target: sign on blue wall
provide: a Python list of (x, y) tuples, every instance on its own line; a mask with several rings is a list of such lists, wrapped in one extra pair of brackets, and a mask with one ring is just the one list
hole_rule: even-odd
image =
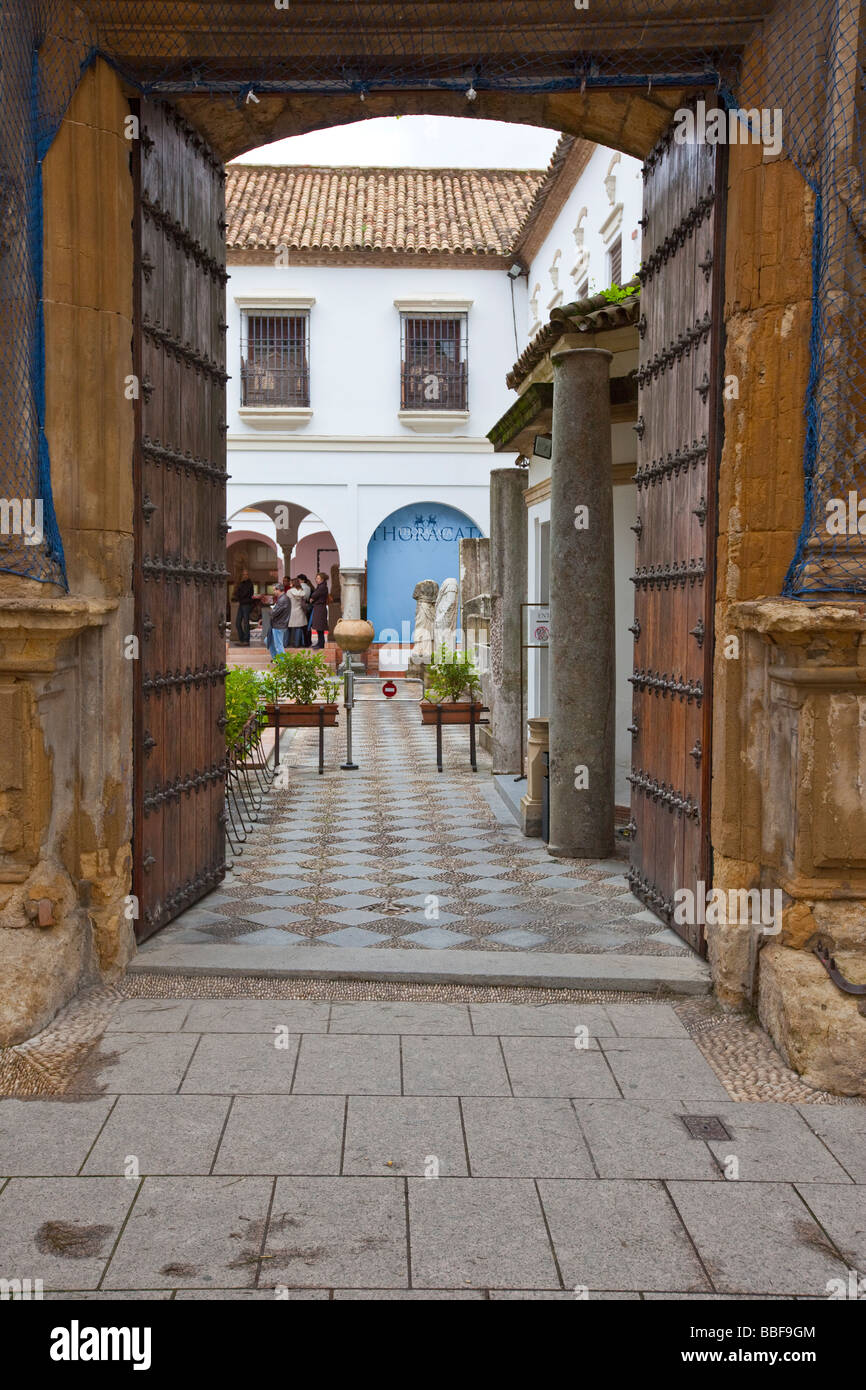
[(463, 538), (478, 538), (483, 534), (479, 527), (464, 513), (452, 507), (422, 502), (398, 509), (376, 528), (367, 547), (367, 618), (375, 626), (375, 642), (410, 641), (415, 615), (414, 587), (421, 580), (430, 579), (440, 583), (447, 578), (459, 578), (459, 541)]

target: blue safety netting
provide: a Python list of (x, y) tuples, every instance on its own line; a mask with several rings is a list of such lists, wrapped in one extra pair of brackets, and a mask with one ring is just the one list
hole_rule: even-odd
[[(854, 0), (813, 0), (810, 4), (738, 0), (723, 42), (704, 40), (688, 0), (479, 0), (459, 5), (418, 1), (389, 5), (356, 0), (215, 0), (211, 4), (150, 3), (146, 0), (0, 0), (0, 294), (4, 317), (0, 361), (0, 570), (65, 584), (62, 547), (53, 509), (46, 438), (42, 286), (41, 165), (85, 65), (99, 53), (138, 90), (187, 103), (203, 95), (222, 104), (255, 146), (256, 113), (272, 101), (298, 94), (357, 98), (404, 89), (507, 94), (516, 120), (522, 94), (629, 87), (647, 90), (713, 84), (729, 106), (781, 113), (782, 149), (802, 173), (815, 200), (810, 368), (803, 401), (807, 422), (804, 474), (805, 520), (784, 588), (788, 594), (866, 593), (866, 567), (858, 527), (860, 494), (866, 514), (866, 337), (863, 320), (866, 309), (866, 184), (863, 165), (864, 41), (858, 31), (860, 7)], [(42, 502), (42, 535), (14, 533), (15, 502), (21, 518)], [(743, 64), (740, 49), (751, 32), (761, 44)], [(637, 24), (642, 42), (626, 46), (622, 36)]]

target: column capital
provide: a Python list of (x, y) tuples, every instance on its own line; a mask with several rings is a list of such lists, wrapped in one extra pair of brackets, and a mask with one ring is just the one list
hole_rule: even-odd
[(598, 348), (570, 347), (556, 350), (551, 353), (551, 362), (555, 364), (571, 359), (601, 358), (609, 362), (613, 359), (613, 353), (605, 349)]

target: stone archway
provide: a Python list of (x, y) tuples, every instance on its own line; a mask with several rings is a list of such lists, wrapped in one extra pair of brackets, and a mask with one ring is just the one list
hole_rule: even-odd
[[(2, 580), (3, 623), (12, 634), (1, 674), (9, 685), (13, 744), (32, 749), (18, 775), (35, 809), (26, 844), (7, 857), (0, 921), (17, 929), (4, 933), (3, 956), (17, 982), (16, 1000), (4, 1001), (0, 1039), (18, 1039), (48, 1020), (81, 979), (91, 942), (105, 971), (122, 966), (131, 948), (122, 908), (129, 889), (129, 710), (100, 696), (132, 689), (123, 638), (132, 631), (128, 578), (134, 527), (131, 488), (116, 464), (131, 442), (131, 406), (120, 387), (134, 374), (128, 348), (132, 318), (131, 197), (126, 92), (117, 71), (101, 59), (84, 74), (44, 167), (45, 209), (46, 435), (54, 461), (53, 484), (73, 595), (17, 577)], [(97, 25), (95, 42), (122, 72), (167, 78), (163, 89), (224, 159), (282, 136), (375, 115), (420, 111), (465, 116), (470, 82), (477, 116), (547, 125), (644, 157), (682, 101), (683, 89), (640, 80), (632, 88), (604, 89), (593, 72), (565, 71), (576, 48), (572, 7), (540, 5), (509, 8), (522, 22), (512, 25), (484, 7), (447, 6), (443, 56), (455, 72), (449, 87), (412, 86), (411, 62), (421, 57), (407, 7), (377, 6), (388, 19), (356, 39), (373, 79), (366, 89), (337, 63), (352, 33), (317, 32), (315, 53), (323, 92), (252, 90), (248, 54), (234, 61), (194, 11), (183, 29), (147, 25), (147, 10), (125, 10), (122, 18), (100, 0), (83, 0), (78, 9)], [(812, 200), (789, 156), (764, 165), (743, 147), (731, 150), (729, 179), (727, 368), (739, 380), (739, 396), (726, 410), (726, 440), (722, 461), (717, 628), (739, 627), (761, 651), (781, 635), (799, 657), (785, 614), (746, 611), (742, 602), (780, 591), (802, 515), (803, 404), (809, 372)], [(742, 755), (763, 737), (752, 729), (760, 657), (750, 667), (718, 660), (720, 732), (713, 834), (717, 872), (735, 884), (744, 867), (762, 873), (765, 812), (759, 808), (747, 825), (739, 813), (745, 803), (762, 805), (756, 757)], [(719, 52), (743, 48), (753, 94), (773, 93), (760, 76), (772, 28), (759, 29), (770, 0), (743, 0), (722, 14), (684, 3), (674, 23), (655, 23), (648, 51), (644, 16), (611, 29), (612, 4), (599, 0), (582, 32), (604, 66), (614, 45), (630, 54), (631, 71), (665, 72), (670, 53), (686, 54), (696, 35)], [(757, 949), (747, 934), (719, 933), (713, 968), (731, 1000), (752, 997)], [(800, 862), (801, 851), (787, 827), (786, 885), (797, 895), (819, 886), (823, 923), (833, 921), (839, 885), (833, 862)], [(62, 660), (92, 675), (43, 703), (61, 643), (35, 664), (29, 634), (63, 620), (68, 637)], [(548, 79), (548, 91), (521, 90), (519, 83), (486, 86), (485, 57), (509, 55), (522, 70)], [(83, 732), (72, 765), (57, 757), (49, 797), (34, 792), (68, 728), (101, 730), (100, 747)], [(26, 903), (51, 896), (62, 919), (50, 945), (27, 920)], [(230, 94), (202, 92), (203, 53), (222, 63)], [(261, 18), (259, 55), (273, 54), (274, 34)], [(782, 2), (771, 23), (785, 29), (797, 7)], [(48, 33), (40, 57), (45, 72), (57, 36)], [(26, 101), (27, 85), (3, 95), (3, 103)], [(92, 195), (83, 199), (75, 181), (84, 178)], [(779, 991), (789, 988), (779, 962)], [(836, 663), (856, 670), (856, 657)], [(394, 72), (396, 54), (409, 66)]]

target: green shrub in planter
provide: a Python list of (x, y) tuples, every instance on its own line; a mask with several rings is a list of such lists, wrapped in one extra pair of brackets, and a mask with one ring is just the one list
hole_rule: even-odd
[(262, 698), (267, 705), (276, 706), (283, 696), (283, 680), (273, 669), (269, 669), (259, 677), (259, 690)]
[(257, 672), (248, 668), (234, 668), (227, 671), (225, 684), (226, 708), (225, 740), (227, 746), (231, 747), (237, 739), (248, 720), (260, 703), (260, 683)]
[(302, 652), (285, 652), (277, 655), (273, 660), (272, 669), (282, 688), (282, 697), (298, 704), (314, 704), (320, 692), (331, 676), (323, 655), (319, 653), (307, 655)]
[(438, 655), (428, 669), (424, 696), (434, 704), (447, 701), (458, 702), (461, 698), (475, 700), (481, 689), (480, 676), (471, 655), (466, 652), (460, 653), (443, 644)]

